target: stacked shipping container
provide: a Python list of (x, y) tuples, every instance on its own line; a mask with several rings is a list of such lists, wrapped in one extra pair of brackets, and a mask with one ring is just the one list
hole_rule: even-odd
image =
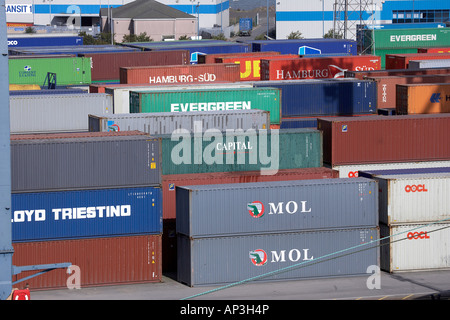
[[(12, 170), (12, 215), (13, 241), (16, 251), (14, 263), (39, 264), (44, 260), (48, 263), (68, 262), (80, 268), (81, 286), (135, 282), (161, 281), (161, 259), (162, 210), (160, 140), (150, 138), (141, 132), (122, 132), (106, 133), (97, 133), (33, 135), (13, 136), (11, 142)], [(31, 289), (66, 287), (66, 279), (58, 272), (51, 275), (43, 275), (27, 282)], [(117, 271), (128, 258), (130, 263), (121, 271)], [(129, 251), (129, 244), (138, 244)], [(17, 278), (22, 279), (27, 274), (20, 274)]]
[[(371, 242), (378, 239), (378, 233), (376, 217), (377, 203), (376, 183), (372, 180), (360, 179), (329, 179), (276, 182), (176, 187), (177, 228), (178, 236), (178, 259), (177, 280), (190, 286), (224, 284), (250, 279), (257, 280), (279, 280), (364, 274), (369, 266), (378, 264), (378, 249)], [(350, 254), (343, 257), (337, 256), (318, 265), (308, 266), (308, 262), (334, 253), (343, 250)], [(364, 245), (366, 250), (358, 251), (350, 248)], [(207, 263), (212, 260), (220, 263)], [(264, 274), (276, 272), (269, 276)]]
[(381, 250), (381, 265), (382, 269), (389, 272), (446, 269), (450, 268), (450, 262), (448, 258), (448, 244), (450, 223), (448, 194), (450, 186), (450, 167), (431, 169), (389, 170), (374, 172), (360, 172), (361, 175), (378, 181), (379, 189), (380, 225), (381, 237), (383, 238)]

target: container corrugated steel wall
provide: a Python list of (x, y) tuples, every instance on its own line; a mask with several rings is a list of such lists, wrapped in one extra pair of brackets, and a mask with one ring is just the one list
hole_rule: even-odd
[[(277, 234), (268, 234), (228, 237), (217, 237), (193, 239), (181, 235), (177, 236), (178, 257), (177, 280), (190, 286), (226, 284), (246, 280), (251, 278), (255, 281), (265, 281), (312, 278), (347, 276), (367, 274), (367, 267), (374, 265), (379, 265), (379, 251), (377, 247), (369, 242), (379, 239), (379, 232), (377, 228), (325, 230)], [(356, 246), (362, 246), (343, 252), (347, 255), (332, 254), (342, 250), (346, 250)], [(254, 278), (270, 272), (280, 271), (281, 272), (260, 278)], [(318, 259), (327, 255), (332, 255), (325, 262)], [(316, 264), (313, 258), (321, 262)], [(288, 270), (281, 270), (289, 267), (294, 267)]]
[(160, 187), (143, 187), (139, 188), (106, 189), (51, 192), (29, 193), (12, 194), (12, 242), (22, 242), (86, 238), (146, 234), (162, 234), (162, 195)]
[[(71, 274), (67, 274), (67, 269), (57, 269), (25, 281), (31, 290), (46, 289), (67, 288), (67, 281), (70, 276), (81, 275), (80, 282), (81, 287), (128, 284), (136, 283), (157, 282), (162, 282), (161, 259), (161, 235), (142, 235), (137, 236), (111, 237), (71, 240), (13, 243), (14, 250), (13, 261), (14, 265), (33, 265), (68, 262), (75, 266), (80, 267), (78, 271), (72, 267)], [(13, 276), (13, 282), (36, 273), (36, 271), (28, 271)]]
[(193, 134), (162, 135), (162, 156), (163, 160), (162, 173), (167, 174), (202, 173), (209, 172), (259, 171), (263, 174), (272, 174), (280, 169), (309, 168), (322, 166), (322, 137), (320, 131), (313, 129), (254, 130), (250, 129), (245, 131), (228, 132), (224, 133), (216, 132), (205, 133), (201, 136)]
[(388, 226), (380, 223), (380, 237), (385, 239), (381, 241), (382, 245), (380, 249), (380, 265), (381, 269), (388, 272), (423, 271), (449, 269), (450, 267), (449, 251), (450, 227), (449, 223), (442, 223), (438, 224), (424, 225), (419, 224), (399, 225)]
[(432, 69), (410, 70), (412, 69), (389, 70), (382, 70), (360, 71), (345, 71), (345, 77), (364, 79), (373, 77), (396, 76), (417, 75), (415, 76), (426, 75), (449, 74), (449, 68), (430, 68)]
[(355, 179), (328, 179), (268, 182), (237, 184), (225, 184), (201, 186), (192, 186), (176, 187), (177, 212), (176, 216), (177, 232), (192, 238), (251, 234), (272, 233), (326, 229), (345, 229), (357, 227), (370, 227), (378, 225), (377, 186), (375, 181), (364, 178)]
[(429, 60), (450, 59), (450, 53), (435, 54), (429, 53), (414, 53), (412, 54), (386, 54), (386, 69), (408, 69), (409, 61), (414, 60)]
[(282, 40), (254, 40), (244, 41), (245, 43), (249, 43), (252, 47), (252, 51), (256, 52), (267, 51), (277, 51), (283, 54), (303, 54), (302, 48), (306, 47), (315, 49), (317, 53), (323, 54), (330, 53), (336, 53), (356, 55), (357, 53), (357, 48), (356, 41), (347, 39), (288, 39)]
[(57, 86), (66, 85), (85, 85), (91, 83), (91, 76), (90, 59), (82, 57), (64, 57), (42, 58), (33, 58), (32, 57), (25, 59), (9, 59), (9, 84), (34, 84), (43, 86), (48, 72), (55, 73), (57, 74)]
[(281, 89), (281, 110), (282, 117), (307, 117), (316, 116), (339, 115), (372, 114), (376, 113), (377, 105), (377, 93), (375, 83), (366, 80), (346, 79), (327, 80), (279, 81), (262, 81), (252, 83), (256, 87), (272, 87)]
[(450, 48), (448, 47), (437, 47), (433, 48), (418, 48), (418, 53), (450, 53)]
[(205, 64), (216, 63), (216, 58), (224, 58), (233, 56), (250, 57), (256, 55), (260, 56), (263, 55), (278, 55), (281, 53), (274, 51), (270, 51), (266, 52), (243, 52), (238, 54), (234, 53), (223, 53), (209, 54), (199, 55), (198, 58), (198, 63), (201, 64)]
[(408, 68), (413, 70), (429, 68), (450, 68), (450, 59), (437, 59), (433, 60), (413, 60), (409, 61)]
[(219, 89), (200, 89), (168, 91), (143, 91), (145, 92), (133, 91), (130, 92), (130, 113), (136, 113), (159, 112), (190, 112), (207, 111), (230, 110), (240, 110), (257, 109), (269, 111), (271, 124), (280, 124), (281, 116), (281, 90), (276, 88), (225, 88)]
[(375, 81), (377, 88), (377, 100), (378, 104), (377, 107), (378, 109), (387, 108), (395, 108), (396, 104), (396, 85), (416, 84), (431, 83), (444, 83), (450, 81), (450, 69), (449, 74), (427, 75), (419, 75), (389, 76), (371, 77), (367, 79), (370, 80)]
[(161, 51), (142, 51), (130, 52), (108, 53), (102, 53), (80, 54), (80, 56), (86, 57), (91, 59), (91, 76), (92, 82), (120, 82), (120, 67), (149, 66), (176, 65), (184, 65), (189, 64), (189, 53), (187, 50)]
[(280, 60), (281, 59), (261, 59), (261, 80), (293, 80), (316, 79), (322, 79), (344, 77), (344, 70), (379, 70), (381, 67), (381, 61), (379, 56), (367, 55), (359, 56), (345, 56), (305, 58)]
[(446, 98), (450, 96), (450, 84), (446, 83), (430, 83), (424, 84), (418, 84), (396, 85), (396, 115), (403, 115), (426, 114), (433, 114), (446, 113), (450, 112), (450, 101)]
[(193, 83), (206, 83), (222, 81), (236, 82), (240, 81), (240, 66), (235, 64), (203, 64), (199, 65), (171, 66), (136, 67), (132, 67), (120, 68), (120, 84), (141, 84), (145, 83), (149, 84), (158, 85), (168, 83), (174, 84)]
[(79, 94), (57, 94), (35, 95), (19, 95), (10, 97), (10, 113), (11, 133), (40, 133), (88, 131), (88, 114), (95, 113), (105, 114), (112, 113), (113, 107), (112, 96), (104, 94), (85, 94), (81, 93)]
[(372, 54), (375, 54), (381, 57), (381, 68), (384, 69), (388, 69), (386, 66), (386, 56), (392, 54), (416, 54), (417, 52), (417, 48), (413, 48), (389, 49), (381, 49), (377, 48), (376, 50), (372, 49)]
[(405, 174), (399, 175), (373, 175), (372, 179), (378, 180), (380, 193), (379, 198), (380, 222), (387, 225), (417, 223), (427, 223), (437, 221), (444, 219), (450, 219), (450, 202), (448, 195), (450, 192), (450, 173), (440, 173)]
[(261, 175), (261, 172), (257, 171), (233, 172), (222, 172), (195, 174), (162, 175), (163, 205), (163, 219), (176, 219), (176, 186), (202, 185), (240, 183), (279, 181), (306, 180), (311, 179), (330, 179), (338, 177), (338, 172), (328, 168), (320, 167), (314, 168), (288, 169), (279, 170), (276, 174), (268, 175)]
[(249, 110), (210, 112), (191, 112), (171, 113), (167, 112), (161, 113), (142, 113), (126, 114), (104, 115), (89, 115), (89, 130), (102, 132), (109, 131), (125, 131), (138, 130), (152, 135), (167, 134), (171, 134), (177, 129), (183, 129), (193, 133), (195, 130), (204, 131), (211, 129), (217, 129), (221, 131), (226, 131), (226, 129), (266, 129), (270, 128), (270, 115), (268, 111), (253, 109), (255, 110)]
[(113, 187), (161, 185), (161, 159), (160, 155), (161, 140), (142, 135), (134, 136), (109, 136), (80, 138), (11, 140), (12, 178), (12, 192), (48, 191), (53, 190), (91, 189)]
[(373, 41), (376, 45), (376, 49), (386, 49), (390, 48), (394, 49), (405, 48), (416, 48), (439, 47), (445, 47), (450, 42), (450, 34), (446, 28), (417, 28), (413, 29), (389, 29), (367, 30), (368, 35), (373, 37)]
[(428, 161), (443, 161), (450, 160), (450, 137), (447, 132), (450, 125), (450, 114), (435, 114), (433, 115), (383, 116), (370, 116), (323, 118), (318, 118), (318, 129), (323, 132), (323, 161), (333, 167), (338, 165), (359, 164), (403, 162)]
[(450, 167), (450, 161), (420, 161), (416, 162), (394, 163), (359, 164), (341, 165), (333, 166), (333, 170), (339, 171), (339, 178), (351, 178), (358, 177), (360, 171), (386, 170), (393, 170), (423, 168), (429, 168)]

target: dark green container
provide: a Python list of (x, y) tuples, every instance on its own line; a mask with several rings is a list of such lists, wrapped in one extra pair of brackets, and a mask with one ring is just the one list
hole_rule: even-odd
[(63, 85), (85, 85), (91, 83), (91, 69), (90, 58), (80, 57), (58, 57), (56, 56), (51, 58), (47, 57), (15, 58), (9, 58), (9, 84), (28, 85), (32, 84), (36, 85), (43, 86), (48, 72), (56, 74), (56, 83), (58, 86)]
[(196, 89), (149, 91), (130, 91), (130, 113), (169, 112), (186, 112), (205, 111), (228, 110), (235, 110), (256, 109), (265, 110), (270, 112), (270, 123), (278, 126), (281, 122), (281, 89), (275, 88), (255, 88), (249, 87), (247, 88)]
[(223, 132), (218, 131), (214, 133), (209, 132), (193, 134), (165, 135), (156, 136), (162, 138), (162, 175), (216, 172), (254, 171), (259, 171), (269, 174), (270, 170), (318, 167), (322, 167), (322, 135), (321, 131), (313, 129), (250, 130)]

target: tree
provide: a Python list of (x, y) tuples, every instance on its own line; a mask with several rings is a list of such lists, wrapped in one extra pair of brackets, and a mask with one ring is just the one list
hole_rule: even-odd
[(186, 35), (182, 35), (184, 36), (180, 36), (178, 40), (191, 40), (191, 38)]
[(327, 38), (331, 38), (342, 39), (343, 37), (343, 35), (341, 34), (334, 34), (334, 30), (332, 29), (331, 29), (322, 37)]
[(289, 34), (287, 38), (288, 39), (303, 39), (302, 33), (297, 30), (297, 31), (294, 32), (294, 31)]
[(122, 42), (149, 42), (153, 41), (147, 34), (146, 32), (143, 32), (138, 35), (132, 34), (123, 36)]

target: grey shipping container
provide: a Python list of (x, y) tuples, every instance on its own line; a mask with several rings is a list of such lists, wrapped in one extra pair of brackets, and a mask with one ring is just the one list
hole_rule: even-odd
[(450, 68), (450, 59), (435, 59), (431, 60), (413, 60), (409, 61), (408, 65), (408, 69), (415, 70), (419, 69), (434, 68)]
[(225, 236), (243, 234), (276, 233), (304, 230), (373, 227), (378, 226), (378, 189), (377, 184), (374, 180), (363, 178), (353, 179), (330, 179), (230, 184), (199, 186), (185, 186), (176, 188), (176, 226), (177, 232), (192, 237)]
[(141, 186), (153, 186), (161, 184), (160, 146), (160, 140), (143, 135), (135, 136), (113, 136), (80, 138), (11, 140), (11, 158), (12, 192), (23, 192), (61, 190), (94, 189), (103, 188)]
[(77, 132), (88, 131), (88, 117), (89, 113), (107, 114), (112, 112), (113, 103), (110, 95), (99, 93), (81, 94), (59, 94), (37, 95), (10, 96), (10, 113), (11, 133), (40, 133), (63, 132)]
[(148, 113), (93, 115), (89, 115), (89, 131), (93, 132), (116, 131), (128, 131), (137, 130), (145, 132), (152, 135), (165, 134), (171, 134), (177, 129), (184, 129), (190, 132), (199, 131), (204, 131), (210, 129), (217, 129), (221, 131), (228, 129), (268, 129), (270, 126), (270, 115), (268, 111), (260, 110), (245, 110), (235, 111), (227, 110), (229, 111), (195, 112), (189, 112), (173, 113), (169, 112), (157, 113)]
[(190, 286), (213, 285), (228, 284), (247, 280), (258, 281), (266, 281), (345, 276), (366, 275), (369, 266), (379, 266), (379, 250), (377, 244), (379, 233), (378, 228), (362, 228), (360, 229), (343, 229), (308, 231), (295, 233), (267, 234), (226, 237), (216, 237), (192, 239), (183, 235), (177, 235), (177, 280)]

